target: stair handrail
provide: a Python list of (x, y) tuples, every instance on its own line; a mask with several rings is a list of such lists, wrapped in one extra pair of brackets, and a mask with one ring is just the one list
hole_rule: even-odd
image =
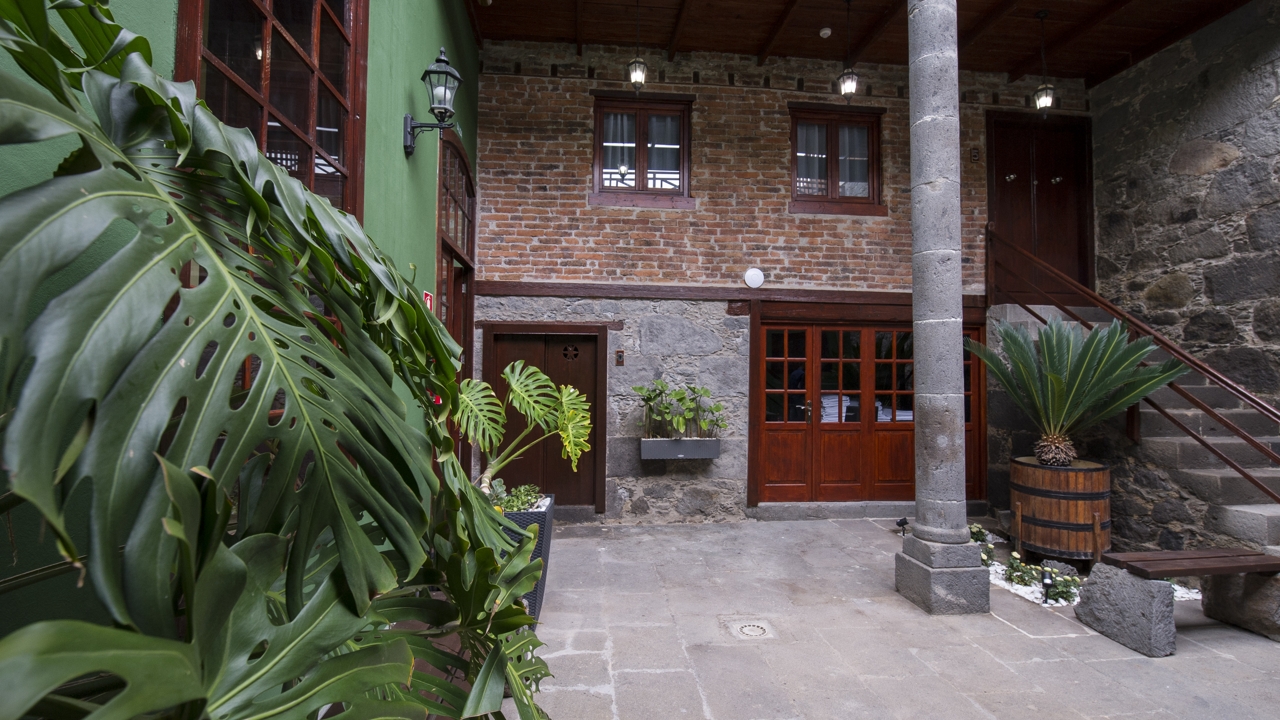
[[(987, 293), (990, 305), (995, 303), (998, 291), (995, 280), (996, 269), (1001, 268), (1043, 297), (1062, 312), (1088, 329), (1092, 329), (1092, 325), (1046, 292), (999, 261), (992, 250), (995, 242), (1005, 245), (1031, 262), (1033, 266), (1047, 272), (1074, 293), (1086, 299), (1115, 318), (1127, 322), (1132, 329), (1151, 338), (1159, 346), (1206, 378), (1218, 384), (1272, 420), (1280, 423), (1280, 412), (1270, 405), (1198, 359), (1132, 315), (1042, 260), (998, 235), (988, 222), (987, 229)], [(1273, 501), (1280, 503), (1280, 494), (1270, 488), (1198, 433), (1176, 418), (1149, 396), (1143, 400), (1179, 430), (1196, 441)], [(1177, 384), (1171, 382), (1168, 387), (1182, 396), (1207, 415), (1275, 463), (1280, 464), (1280, 455)], [(1012, 300), (1042, 323), (1047, 322), (1041, 315), (1010, 294)]]
[(1124, 321), (1140, 334), (1151, 337), (1154, 342), (1172, 356), (1214, 382), (1274, 421), (1280, 423), (1280, 411), (1202, 361), (1196, 358), (1178, 345), (1134, 316), (1104, 298), (1056, 268), (1000, 236), (990, 226), (987, 231), (989, 238), (1008, 247), (1040, 269), (1049, 273), (1073, 291), (1092, 301), (1096, 305), (1116, 318)]

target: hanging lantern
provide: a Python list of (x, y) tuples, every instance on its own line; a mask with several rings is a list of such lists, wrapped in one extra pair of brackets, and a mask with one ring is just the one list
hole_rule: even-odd
[(457, 70), (451, 66), (442, 47), (436, 61), (425, 70), (421, 78), (431, 97), (431, 106), (430, 111), (437, 119), (438, 123), (445, 123), (454, 116), (454, 105), (457, 89), (461, 81), (461, 77)]
[(637, 56), (627, 65), (629, 82), (637, 93), (642, 89), (646, 81), (647, 71), (648, 70), (646, 62), (641, 58)]
[(1033, 96), (1036, 110), (1046, 110), (1052, 107), (1054, 100), (1054, 94), (1055, 90), (1053, 85), (1048, 83), (1043, 83), (1038, 87)]
[(859, 75), (850, 68), (845, 70), (839, 77), (837, 83), (840, 94), (847, 100), (851, 100), (856, 93), (859, 79)]

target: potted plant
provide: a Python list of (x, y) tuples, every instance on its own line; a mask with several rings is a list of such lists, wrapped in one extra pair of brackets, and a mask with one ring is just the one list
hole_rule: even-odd
[[(507, 366), (501, 374), (509, 389), (501, 401), (487, 382), (465, 379), (459, 384), (459, 409), (454, 421), (465, 439), (476, 444), (485, 457), (485, 468), (475, 483), (506, 518), (523, 531), (533, 527), (536, 538), (531, 560), (542, 559), (544, 570), (534, 589), (524, 595), (525, 603), (534, 619), (539, 616), (545, 589), (546, 568), (549, 558), (555, 496), (543, 494), (536, 485), (526, 484), (508, 492), (498, 472), (540, 442), (555, 437), (559, 438), (563, 457), (568, 458), (576, 472), (578, 459), (591, 448), (587, 442), (591, 429), (590, 409), (586, 398), (572, 386), (557, 386), (538, 368), (516, 361)], [(508, 406), (524, 416), (526, 429), (504, 445)], [(519, 535), (513, 530), (507, 530), (514, 540)]]
[(675, 389), (659, 377), (647, 386), (635, 386), (631, 388), (640, 395), (644, 404), (644, 415), (641, 421), (644, 435), (641, 440), (641, 460), (669, 459), (715, 459), (720, 453), (719, 431), (728, 426), (723, 416), (724, 405), (710, 402), (711, 394), (709, 388), (690, 385)]
[(1106, 464), (1078, 459), (1072, 436), (1120, 412), (1189, 370), (1174, 359), (1152, 366), (1141, 366), (1154, 347), (1150, 337), (1129, 342), (1129, 327), (1117, 320), (1085, 335), (1079, 326), (1053, 318), (1040, 330), (1038, 343), (1026, 328), (999, 321), (996, 327), (1008, 364), (989, 348), (966, 338), (964, 346), (984, 362), (1017, 406), (1030, 418), (1040, 432), (1033, 456), (1012, 458), (1010, 474), (1011, 503), (1015, 511), (1015, 533), (1024, 547), (1042, 554), (1086, 560), (1110, 546), (1110, 474)]

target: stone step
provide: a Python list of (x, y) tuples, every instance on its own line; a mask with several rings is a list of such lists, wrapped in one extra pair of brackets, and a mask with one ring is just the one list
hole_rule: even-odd
[(1280, 556), (1280, 545), (1271, 545), (1264, 547), (1264, 552), (1269, 555)]
[[(1254, 437), (1280, 435), (1280, 425), (1251, 408), (1223, 410), (1213, 408), (1223, 417)], [(1182, 409), (1167, 409), (1171, 415), (1191, 429), (1206, 437), (1237, 437), (1234, 433), (1228, 430), (1199, 409), (1184, 408)], [(1143, 437), (1185, 437), (1184, 433), (1165, 417), (1144, 404), (1141, 408), (1141, 431)]]
[[(1169, 469), (1170, 478), (1191, 491), (1202, 500), (1208, 503), (1218, 505), (1242, 505), (1275, 503), (1272, 499), (1247, 480), (1231, 469), (1225, 468), (1220, 470), (1210, 469), (1185, 470), (1181, 469)], [(1274, 492), (1280, 493), (1280, 468), (1254, 468), (1248, 470), (1251, 474)]]
[[(1227, 465), (1192, 438), (1184, 437), (1143, 437), (1139, 452), (1148, 460), (1165, 469), (1224, 469)], [(1221, 437), (1210, 440), (1213, 446), (1244, 468), (1261, 468), (1272, 467), (1272, 463), (1263, 455), (1240, 439), (1233, 437)], [(1272, 436), (1254, 437), (1275, 452), (1280, 453), (1280, 437)]]
[[(1180, 379), (1179, 384), (1184, 386), (1189, 393), (1216, 410), (1233, 409), (1243, 408), (1242, 401), (1229, 391), (1216, 385), (1191, 385), (1184, 383)], [(1194, 407), (1190, 401), (1166, 387), (1162, 387), (1151, 394), (1152, 399), (1166, 409), (1186, 409)], [(1189, 380), (1190, 376), (1183, 377)]]
[(1206, 521), (1208, 529), (1226, 534), (1257, 546), (1280, 545), (1280, 504), (1273, 503), (1266, 505), (1231, 505), (1211, 506)]

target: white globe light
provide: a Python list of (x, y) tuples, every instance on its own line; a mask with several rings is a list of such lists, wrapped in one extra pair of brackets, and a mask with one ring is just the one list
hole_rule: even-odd
[(765, 276), (761, 270), (753, 267), (748, 269), (744, 274), (743, 279), (745, 284), (749, 287), (753, 289), (761, 287), (765, 280)]

